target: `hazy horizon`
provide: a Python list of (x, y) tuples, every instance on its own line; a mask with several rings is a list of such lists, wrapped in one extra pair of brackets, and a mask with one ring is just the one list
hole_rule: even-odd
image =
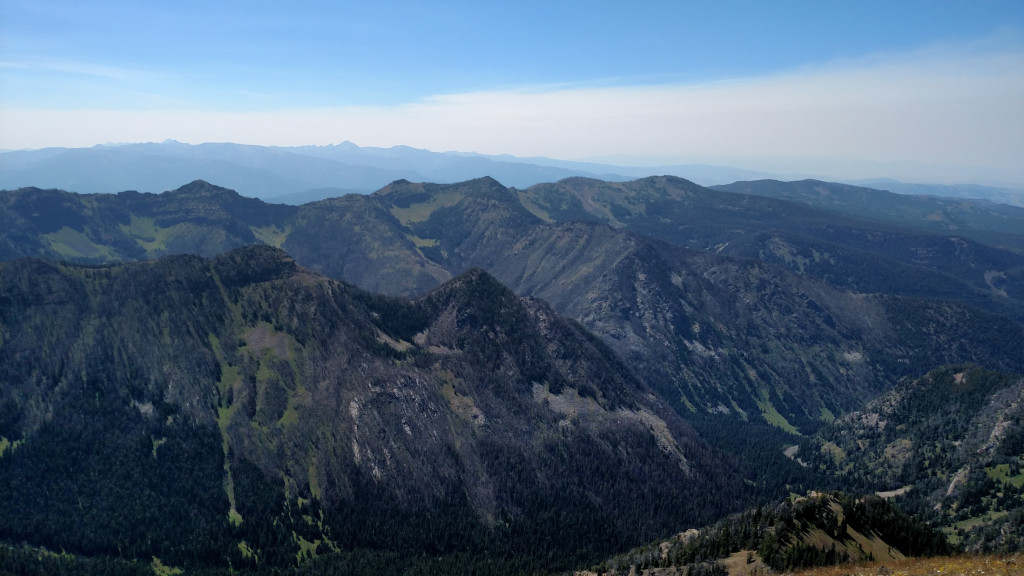
[(275, 146), (320, 145), (350, 141), (365, 147), (408, 146), (430, 150), (636, 165), (707, 164), (775, 174), (808, 174), (836, 180), (890, 178), (909, 182), (1024, 186), (1024, 5), (1018, 2), (966, 3), (868, 2), (839, 6), (800, 2), (657, 3), (638, 8), (612, 3), (518, 3), (512, 6), (446, 2), (428, 7), (402, 1), (355, 7), (318, 2), (145, 5), (118, 0), (83, 4), (59, 0), (44, 2), (12, 1), (0, 6), (0, 149), (86, 147), (109, 142), (229, 142)]

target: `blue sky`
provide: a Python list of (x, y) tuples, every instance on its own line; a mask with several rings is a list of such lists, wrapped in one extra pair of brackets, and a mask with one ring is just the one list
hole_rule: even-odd
[(409, 145), (432, 149), (549, 156), (566, 159), (600, 158), (632, 163), (717, 163), (762, 170), (854, 177), (895, 177), (920, 180), (1024, 183), (1024, 1), (757, 2), (261, 2), (0, 0), (0, 149), (176, 139), (187, 142), (220, 141), (284, 145), (336, 143), (345, 140), (372, 146)]

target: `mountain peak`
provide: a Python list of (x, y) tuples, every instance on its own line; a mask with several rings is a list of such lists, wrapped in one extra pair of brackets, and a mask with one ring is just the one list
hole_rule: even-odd
[(439, 290), (446, 286), (453, 285), (464, 286), (470, 288), (478, 288), (490, 290), (502, 290), (507, 291), (509, 296), (515, 297), (514, 293), (510, 290), (494, 276), (482, 268), (478, 267), (472, 267), (446, 283)]
[(201, 179), (197, 179), (170, 192), (176, 193), (197, 195), (222, 194), (226, 193), (233, 196), (239, 196), (237, 192), (233, 190), (215, 185)]
[(294, 259), (281, 249), (266, 245), (250, 245), (230, 251), (213, 259), (213, 265), (225, 286), (247, 285), (281, 279), (286, 279), (303, 272), (313, 275), (297, 264)]
[(491, 176), (484, 176), (464, 182), (466, 184), (487, 185), (492, 186), (496, 185), (505, 188), (505, 186)]
[(513, 292), (490, 273), (481, 268), (475, 267), (469, 269), (432, 291), (424, 299), (438, 303), (457, 303), (459, 307), (481, 310), (488, 314), (492, 314), (503, 308), (516, 305), (519, 299)]

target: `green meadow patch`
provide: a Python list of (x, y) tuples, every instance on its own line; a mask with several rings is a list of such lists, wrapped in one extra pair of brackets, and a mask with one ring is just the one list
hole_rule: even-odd
[(41, 236), (53, 251), (63, 257), (71, 259), (84, 258), (96, 260), (109, 261), (117, 259), (109, 246), (100, 245), (95, 243), (82, 232), (65, 226), (56, 232), (45, 234)]
[(799, 435), (797, 428), (790, 424), (786, 418), (780, 414), (770, 401), (766, 390), (762, 390), (759, 399), (754, 400), (760, 410), (763, 418), (771, 425), (781, 429), (791, 434)]
[(411, 204), (407, 207), (392, 206), (390, 210), (393, 216), (399, 220), (402, 224), (407, 226), (413, 223), (422, 222), (428, 220), (432, 213), (439, 209), (453, 206), (463, 199), (464, 194), (456, 191), (449, 191), (435, 194), (427, 202)]
[(250, 229), (258, 240), (265, 244), (280, 248), (287, 238), (291, 231), (291, 226), (279, 227), (275, 225), (261, 227), (251, 227)]
[(1011, 485), (1018, 489), (1024, 487), (1024, 472), (1013, 476), (1010, 475), (1010, 464), (1000, 464), (994, 467), (984, 469), (987, 475), (994, 480), (1002, 483)]

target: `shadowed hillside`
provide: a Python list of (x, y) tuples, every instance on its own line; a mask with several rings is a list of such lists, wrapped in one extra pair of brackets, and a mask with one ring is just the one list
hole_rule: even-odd
[(187, 255), (114, 267), (88, 268), (24, 259), (0, 266), (0, 438), (0, 493), (8, 504), (0, 513), (0, 537), (91, 556), (156, 557), (173, 565), (286, 566), (331, 553), (351, 554), (363, 549), (433, 557), (472, 553), (495, 558), (497, 570), (565, 567), (655, 537), (679, 524), (710, 521), (744, 499), (734, 462), (702, 441), (599, 341), (537, 300), (520, 299), (483, 271), (470, 271), (414, 302), (377, 296), (308, 272), (277, 249), (253, 246), (208, 261)]

